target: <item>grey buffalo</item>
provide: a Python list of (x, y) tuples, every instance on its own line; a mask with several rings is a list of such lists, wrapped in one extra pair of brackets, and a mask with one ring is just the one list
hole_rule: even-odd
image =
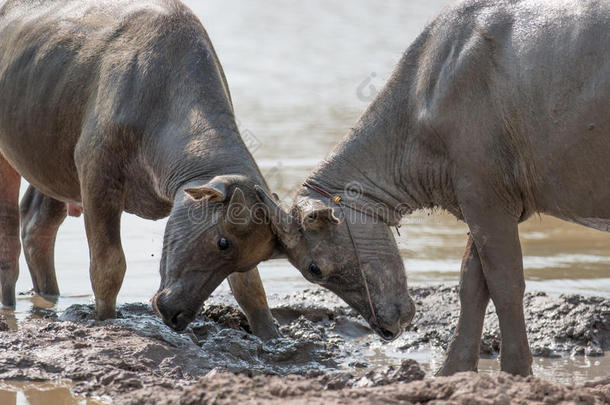
[[(610, 3), (603, 1), (468, 0), (442, 12), (421, 34), (407, 50), (385, 86), (348, 135), (306, 181), (306, 186), (299, 190), (290, 213), (282, 212), (261, 189), (261, 196), (274, 213), (275, 230), (292, 262), (310, 279), (335, 290), (371, 320), (374, 313), (389, 337), (398, 333), (401, 322), (410, 318), (403, 264), (389, 229), (404, 215), (423, 208), (443, 208), (467, 223), (470, 230), (461, 270), (460, 291), (461, 310), (457, 327), (440, 374), (477, 369), (484, 314), (490, 298), (495, 306), (501, 329), (501, 370), (523, 376), (531, 373), (531, 358), (523, 312), (524, 277), (518, 224), (539, 212), (605, 231), (610, 230), (610, 45)], [(358, 285), (369, 285), (371, 306), (364, 299), (354, 304)], [(404, 297), (403, 305), (391, 297)]]
[[(116, 316), (116, 300), (126, 267), (120, 236), (120, 220), (123, 210), (151, 220), (168, 216), (161, 263), (161, 285), (153, 305), (168, 325), (182, 330), (194, 317), (205, 299), (231, 272), (230, 283), (256, 334), (267, 337), (278, 336), (255, 265), (272, 255), (274, 237), (268, 225), (253, 222), (240, 207), (257, 203), (254, 185), (267, 186), (240, 136), (224, 74), (206, 31), (192, 12), (177, 0), (78, 0), (50, 1), (8, 0), (0, 7), (0, 279), (3, 305), (14, 306), (20, 247), (19, 233), (20, 221), (25, 254), (37, 294), (53, 296), (59, 294), (52, 255), (56, 234), (69, 209), (75, 213), (83, 209), (90, 254), (90, 275), (99, 319)], [(18, 197), (21, 176), (31, 184), (19, 208)]]

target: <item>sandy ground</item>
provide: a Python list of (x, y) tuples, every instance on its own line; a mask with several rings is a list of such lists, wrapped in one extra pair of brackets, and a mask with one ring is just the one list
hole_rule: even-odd
[[(146, 304), (128, 304), (120, 307), (118, 320), (95, 322), (92, 306), (73, 305), (58, 317), (52, 310), (38, 310), (21, 323), (18, 331), (10, 331), (5, 323), (0, 324), (0, 380), (52, 380), (60, 378), (75, 381), (74, 392), (109, 399), (114, 403), (258, 403), (288, 402), (295, 403), (371, 403), (393, 403), (398, 401), (443, 403), (499, 403), (537, 401), (544, 403), (572, 402), (577, 403), (610, 403), (610, 379), (589, 383), (590, 387), (566, 387), (532, 378), (522, 379), (505, 375), (493, 376), (465, 374), (450, 378), (423, 379), (424, 373), (416, 362), (407, 359), (401, 365), (380, 367), (363, 360), (362, 353), (379, 344), (379, 340), (356, 314), (330, 293), (315, 288), (290, 295), (272, 303), (274, 315), (279, 322), (283, 338), (265, 342), (250, 334), (243, 315), (232, 306), (229, 297), (217, 297), (210, 300), (201, 316), (182, 333), (177, 333), (164, 326)], [(536, 356), (601, 355), (610, 348), (610, 299), (573, 296), (550, 297), (539, 293), (526, 295), (526, 314), (532, 351)], [(445, 348), (453, 329), (459, 309), (455, 288), (441, 287), (412, 288), (411, 294), (419, 306), (413, 325), (390, 347), (407, 352), (423, 346)], [(497, 320), (490, 307), (483, 337), (482, 355), (496, 356), (499, 345)]]

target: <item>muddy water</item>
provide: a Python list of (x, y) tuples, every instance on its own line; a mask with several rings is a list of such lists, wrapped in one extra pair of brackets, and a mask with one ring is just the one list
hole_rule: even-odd
[[(571, 385), (580, 385), (588, 381), (608, 376), (610, 372), (610, 352), (606, 352), (604, 357), (577, 356), (560, 358), (547, 358), (535, 357), (532, 366), (533, 374), (540, 378), (560, 384)], [(445, 354), (439, 350), (425, 350), (403, 353), (384, 346), (373, 350), (362, 358), (372, 366), (382, 367), (391, 364), (398, 364), (400, 359), (413, 359), (419, 362), (429, 378), (441, 367)], [(479, 374), (496, 375), (500, 369), (499, 358), (480, 358), (479, 363)]]
[[(202, 19), (215, 45), (229, 81), (242, 134), (273, 188), (284, 198), (349, 129), (383, 83), (402, 53), (424, 26), (447, 2), (443, 0), (416, 1), (392, 0), (381, 3), (359, 0), (347, 3), (337, 0), (291, 1), (271, 1), (264, 6), (243, 0), (186, 1)], [(528, 291), (544, 291), (550, 294), (573, 293), (610, 297), (610, 235), (545, 217), (536, 217), (521, 226)], [(462, 251), (465, 243), (466, 227), (448, 215), (419, 213), (406, 220), (398, 239), (412, 285), (457, 283)], [(54, 307), (61, 310), (74, 303), (87, 303), (92, 300), (88, 274), (88, 254), (82, 219), (68, 218), (61, 228), (57, 243), (56, 261), (62, 298), (55, 304), (27, 295), (19, 297), (16, 313), (7, 313), (9, 325), (16, 328), (18, 319), (36, 316), (37, 307)], [(124, 215), (122, 233), (129, 268), (119, 297), (120, 302), (147, 302), (158, 286), (158, 263), (165, 221), (152, 222)], [(281, 295), (307, 287), (306, 281), (284, 261), (271, 261), (260, 266), (268, 293)], [(549, 365), (540, 365), (539, 369), (570, 373), (571, 367), (587, 368), (586, 360), (579, 359), (572, 362), (549, 360)], [(31, 283), (23, 257), (18, 291), (29, 291)], [(432, 362), (440, 356), (423, 352), (410, 354)], [(226, 293), (228, 287), (224, 284), (218, 292)], [(496, 367), (492, 360), (487, 367)]]
[(72, 386), (68, 383), (23, 382), (4, 382), (0, 384), (0, 404), (5, 405), (100, 405), (106, 402), (104, 402), (73, 395), (70, 390)]

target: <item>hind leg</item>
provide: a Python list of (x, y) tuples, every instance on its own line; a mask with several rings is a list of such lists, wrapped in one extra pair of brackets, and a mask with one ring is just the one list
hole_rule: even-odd
[(1, 155), (0, 157), (0, 282), (2, 294), (2, 305), (11, 307), (15, 305), (15, 287), (19, 273), (18, 262), (20, 252), (19, 229), (19, 217), (18, 200), (21, 177), (9, 164)]
[(269, 309), (263, 285), (257, 267), (244, 273), (232, 273), (228, 278), (229, 284), (236, 300), (245, 313), (249, 323), (250, 327), (255, 335), (264, 339), (276, 338), (281, 336), (275, 324)]
[(21, 223), (21, 234), (25, 257), (32, 279), (35, 292), (42, 296), (49, 297), (58, 296), (59, 292), (54, 265), (54, 249), (58, 228), (64, 220), (67, 212), (66, 204), (45, 195), (30, 185), (20, 203)]
[(477, 248), (471, 236), (469, 236), (462, 264), (459, 293), (461, 306), (459, 319), (442, 368), (438, 371), (437, 375), (447, 376), (462, 371), (477, 371), (477, 367), (479, 358), (481, 337), (485, 314), (489, 299), (489, 294)]

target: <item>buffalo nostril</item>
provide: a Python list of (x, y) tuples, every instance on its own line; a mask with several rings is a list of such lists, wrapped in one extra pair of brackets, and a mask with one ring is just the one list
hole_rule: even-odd
[(180, 314), (181, 313), (176, 313), (171, 319), (170, 323), (173, 328), (175, 328), (175, 325), (177, 325), (179, 321), (178, 319)]
[(373, 325), (373, 328), (376, 333), (383, 339), (387, 341), (390, 341), (396, 338), (400, 333), (396, 333), (377, 325)]
[(186, 327), (190, 322), (189, 317), (183, 312), (177, 312), (171, 319), (170, 323), (169, 321), (169, 326), (173, 328), (173, 329), (177, 331), (181, 331), (185, 329)]
[(385, 340), (392, 340), (394, 337), (394, 333), (386, 329), (382, 328), (380, 328), (380, 333), (381, 337)]
[(166, 300), (166, 292), (163, 291), (154, 296), (152, 304), (154, 309), (161, 318), (165, 324), (175, 329), (175, 326), (178, 322), (180, 311), (174, 311), (167, 305)]
[(186, 328), (194, 316), (189, 317), (189, 311), (185, 311), (172, 305), (171, 300), (168, 300), (168, 292), (165, 290), (157, 294), (153, 299), (153, 307), (157, 313), (166, 325), (177, 331), (181, 331)]

